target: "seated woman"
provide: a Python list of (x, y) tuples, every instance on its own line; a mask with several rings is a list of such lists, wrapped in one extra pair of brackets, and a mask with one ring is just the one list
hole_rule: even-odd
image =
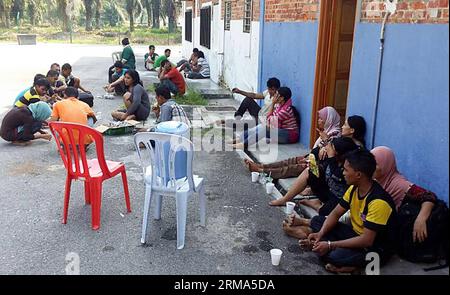
[(48, 104), (44, 102), (37, 102), (25, 107), (11, 109), (5, 116), (2, 122), (0, 132), (0, 136), (5, 140), (17, 145), (25, 145), (29, 144), (31, 140), (40, 139), (44, 139), (50, 141), (52, 137), (51, 135), (41, 130), (43, 125), (43, 122), (49, 118), (51, 114), (51, 110)]
[[(287, 159), (282, 161), (269, 164), (258, 164), (246, 158), (245, 163), (250, 172), (263, 172), (268, 174), (270, 173), (274, 179), (281, 179), (293, 177), (298, 177), (307, 166), (307, 155)], [(339, 114), (331, 107), (327, 107), (319, 111), (318, 122), (318, 129), (323, 130), (327, 133), (327, 138), (331, 139), (341, 135), (339, 126), (340, 118)], [(362, 133), (358, 128), (354, 126), (345, 131), (349, 132), (344, 136), (353, 138), (354, 134), (363, 134), (362, 138), (364, 137), (365, 129), (365, 123), (363, 117), (356, 116), (352, 116), (347, 120), (354, 122), (350, 118), (357, 117), (361, 118), (364, 123), (364, 130)], [(315, 154), (319, 154), (319, 145), (322, 146), (326, 143), (320, 142), (326, 137), (318, 139), (313, 150)]]
[(124, 80), (128, 92), (124, 96), (124, 103), (126, 107), (126, 110), (120, 110), (112, 112), (112, 117), (116, 120), (121, 121), (128, 120), (132, 120), (143, 121), (147, 119), (150, 113), (150, 104), (149, 97), (142, 85), (140, 79), (138, 72), (134, 70), (129, 70), (125, 73)]
[(193, 55), (197, 57), (197, 61), (195, 65), (195, 58), (193, 61), (194, 63), (191, 65), (190, 70), (183, 68), (179, 70), (188, 70), (187, 77), (189, 79), (206, 79), (210, 78), (210, 67), (202, 51), (199, 51)]
[(381, 146), (373, 149), (371, 152), (375, 157), (377, 165), (374, 177), (380, 184), (393, 198), (397, 211), (403, 202), (409, 201), (419, 203), (421, 204), (421, 210), (414, 223), (413, 236), (413, 242), (423, 242), (427, 237), (427, 221), (436, 202), (437, 198), (435, 194), (416, 185), (407, 180), (403, 175), (399, 173), (396, 164), (395, 156), (392, 150), (387, 147)]
[[(290, 89), (286, 87), (281, 87), (273, 99), (268, 111), (266, 124), (262, 124), (248, 130), (245, 130), (241, 136), (241, 138), (236, 140), (233, 145), (234, 148), (241, 149), (254, 144), (258, 141), (264, 138), (271, 142), (275, 142), (283, 144), (290, 144), (298, 142), (299, 138), (299, 127), (292, 108), (292, 93)], [(274, 129), (276, 129), (278, 137), (276, 138), (271, 138)]]

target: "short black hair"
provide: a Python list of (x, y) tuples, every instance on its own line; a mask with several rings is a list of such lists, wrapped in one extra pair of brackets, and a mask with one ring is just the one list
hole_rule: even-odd
[(124, 38), (121, 43), (122, 43), (123, 46), (129, 45), (130, 43), (129, 38)]
[(155, 45), (150, 45), (149, 47), (150, 51), (151, 49), (155, 49)]
[(194, 53), (199, 52), (199, 49), (198, 48), (194, 48), (193, 51)]
[(41, 79), (45, 79), (46, 77), (45, 75), (41, 74), (36, 74), (34, 77), (33, 81), (33, 85), (36, 85), (37, 81)]
[(79, 91), (74, 87), (68, 87), (64, 90), (64, 94), (68, 97), (73, 97), (78, 98), (79, 96)]
[(365, 145), (365, 140), (366, 128), (367, 130), (365, 119), (361, 116), (356, 115), (348, 117), (347, 121), (349, 126), (354, 129), (354, 131), (353, 138), (354, 138), (359, 141), (364, 145)]
[(335, 149), (337, 154), (338, 155), (344, 158), (346, 154), (358, 149), (358, 147), (352, 139), (348, 137), (344, 137), (342, 136), (340, 137), (334, 138), (331, 142)]
[(129, 69), (125, 74), (125, 75), (129, 75), (132, 78), (133, 82), (133, 86), (136, 86), (137, 84), (141, 84), (139, 73), (135, 70)]
[(170, 52), (171, 52), (171, 49), (167, 49), (166, 48), (165, 53)]
[(377, 163), (375, 158), (373, 154), (369, 151), (365, 149), (359, 149), (354, 151), (347, 154), (346, 159), (349, 164), (353, 169), (362, 173), (370, 179), (372, 179), (375, 172)]
[(169, 100), (171, 98), (171, 94), (169, 88), (165, 86), (159, 86), (156, 90), (156, 96), (160, 96), (164, 97), (165, 100)]
[(49, 70), (47, 73), (47, 76), (45, 77), (59, 77), (59, 73), (57, 71), (53, 70)]
[(68, 63), (67, 63), (63, 64), (63, 65), (61, 69), (64, 70), (72, 70), (72, 66)]
[(163, 60), (160, 65), (162, 67), (164, 67), (168, 62), (170, 65), (170, 61), (166, 59), (167, 60)]
[(45, 86), (48, 90), (51, 86), (49, 82), (46, 78), (42, 78), (37, 80), (34, 86)]
[(269, 88), (273, 88), (278, 90), (281, 86), (281, 84), (280, 80), (274, 77), (272, 78), (270, 78), (267, 82), (267, 87)]
[(291, 92), (290, 88), (286, 87), (282, 87), (278, 89), (278, 92), (280, 96), (284, 98), (285, 102), (286, 101), (292, 98), (292, 90)]
[(114, 63), (114, 67), (117, 68), (124, 68), (124, 66), (122, 62), (121, 61), (117, 61)]
[(52, 63), (50, 68), (52, 68), (54, 66), (58, 66), (59, 67), (60, 66), (59, 63)]

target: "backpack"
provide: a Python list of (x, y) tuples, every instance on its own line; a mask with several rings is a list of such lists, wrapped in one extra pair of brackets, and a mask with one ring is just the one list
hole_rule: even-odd
[(448, 234), (449, 226), (449, 210), (445, 202), (438, 200), (435, 205), (430, 216), (427, 221), (427, 239), (422, 243), (414, 243), (412, 234), (415, 220), (419, 213), (421, 208), (421, 204), (405, 200), (398, 210), (399, 223), (400, 229), (398, 241), (398, 252), (399, 256), (409, 261), (414, 262), (433, 263), (444, 259), (448, 267), (449, 238)]

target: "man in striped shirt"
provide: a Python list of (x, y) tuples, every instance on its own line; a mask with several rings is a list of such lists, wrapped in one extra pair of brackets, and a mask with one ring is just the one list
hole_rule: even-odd
[(155, 107), (153, 110), (157, 117), (156, 123), (159, 123), (169, 121), (175, 121), (182, 122), (186, 124), (190, 127), (191, 123), (185, 112), (183, 108), (179, 105), (171, 98), (171, 94), (169, 89), (165, 86), (161, 86), (156, 89), (156, 98), (158, 103), (158, 107)]

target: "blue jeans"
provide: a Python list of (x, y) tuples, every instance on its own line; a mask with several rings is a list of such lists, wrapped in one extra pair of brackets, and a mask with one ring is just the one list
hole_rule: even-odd
[(172, 93), (175, 95), (177, 95), (179, 93), (179, 89), (177, 85), (170, 80), (169, 79), (166, 79), (162, 80), (160, 85), (163, 86), (167, 87), (170, 91)]
[[(267, 143), (276, 143), (285, 144), (289, 143), (289, 131), (285, 129), (281, 129), (273, 130), (272, 128), (272, 133), (270, 128), (263, 124), (260, 125), (244, 131), (241, 137), (241, 142), (247, 145), (253, 145), (261, 139), (266, 138)], [(275, 131), (277, 131), (277, 138), (271, 138), (271, 133), (275, 134)]]

